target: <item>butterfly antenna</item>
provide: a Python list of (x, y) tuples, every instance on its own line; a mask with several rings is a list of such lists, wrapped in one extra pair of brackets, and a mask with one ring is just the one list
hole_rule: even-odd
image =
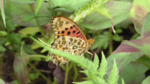
[(96, 30), (95, 30), (92, 36), (93, 39), (96, 32)]

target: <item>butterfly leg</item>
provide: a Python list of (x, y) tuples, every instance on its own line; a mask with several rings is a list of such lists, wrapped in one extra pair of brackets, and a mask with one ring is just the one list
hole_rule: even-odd
[(89, 53), (91, 56), (91, 60), (93, 60), (94, 55), (90, 52), (88, 50), (87, 53)]
[(94, 55), (90, 52), (88, 50), (87, 53), (91, 55), (92, 56)]
[(82, 53), (80, 56), (80, 59), (83, 55)]

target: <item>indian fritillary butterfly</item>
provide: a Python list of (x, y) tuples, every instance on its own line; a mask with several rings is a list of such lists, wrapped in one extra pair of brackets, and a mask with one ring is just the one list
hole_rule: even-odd
[[(53, 49), (61, 50), (65, 52), (67, 52), (74, 55), (78, 55), (82, 56), (86, 51), (87, 53), (89, 49), (94, 42), (94, 39), (91, 39), (87, 40), (87, 39), (82, 31), (76, 23), (75, 23), (71, 20), (67, 18), (60, 16), (59, 18), (58, 16), (53, 18), (51, 24), (53, 29), (54, 35), (55, 36), (54, 39), (54, 44), (52, 46)], [(64, 58), (57, 55), (55, 55), (51, 53), (50, 55), (53, 63), (58, 64), (64, 64), (68, 62), (70, 61), (65, 59)]]

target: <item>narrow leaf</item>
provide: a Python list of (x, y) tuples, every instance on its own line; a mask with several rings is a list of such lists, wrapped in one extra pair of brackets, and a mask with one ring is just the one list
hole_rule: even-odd
[(40, 9), (41, 6), (44, 1), (45, 0), (35, 0), (37, 1), (36, 5), (35, 14), (37, 14), (39, 9)]
[(4, 10), (4, 1), (2, 0), (0, 0), (0, 5), (1, 13), (3, 21), (5, 27), (6, 29), (6, 23)]
[(103, 52), (102, 53), (102, 60), (100, 65), (99, 72), (100, 77), (101, 77), (104, 78), (102, 77), (106, 74), (107, 68), (107, 62)]
[(108, 18), (112, 18), (112, 17), (110, 13), (106, 7), (105, 8), (105, 4), (102, 5), (98, 8), (96, 10), (97, 12), (103, 15)]
[(118, 79), (119, 77), (119, 73), (116, 63), (115, 59), (114, 62), (114, 64), (110, 74), (108, 78), (108, 84), (117, 84)]
[(122, 78), (122, 84), (125, 84), (124, 80)]
[(94, 58), (94, 62), (95, 70), (97, 70), (99, 66), (99, 60), (97, 54), (95, 54)]

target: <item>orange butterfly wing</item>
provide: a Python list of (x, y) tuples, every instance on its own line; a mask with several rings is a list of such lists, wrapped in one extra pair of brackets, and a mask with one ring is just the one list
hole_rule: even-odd
[(79, 29), (78, 25), (75, 24), (77, 23), (75, 23), (69, 19), (61, 16), (62, 17), (57, 17), (59, 16), (55, 17), (54, 17), (52, 21), (52, 27), (55, 35), (55, 39), (57, 39), (62, 36), (68, 36), (80, 38), (86, 41), (87, 41), (87, 40), (84, 34), (80, 28)]
[[(52, 44), (52, 48), (59, 50), (63, 50), (65, 52), (72, 53), (70, 54), (80, 55), (80, 56), (84, 54), (86, 52), (88, 52), (88, 50), (90, 47), (94, 42), (94, 40), (92, 39), (87, 40), (84, 34), (81, 29), (80, 29), (78, 25), (71, 20), (67, 18), (60, 16), (62, 17), (57, 17), (59, 16), (52, 18), (52, 26), (55, 37), (55, 40), (53, 46)], [(53, 63), (57, 64), (60, 63), (58, 64), (63, 64), (69, 61), (67, 60), (62, 57), (52, 54), (51, 55)]]

